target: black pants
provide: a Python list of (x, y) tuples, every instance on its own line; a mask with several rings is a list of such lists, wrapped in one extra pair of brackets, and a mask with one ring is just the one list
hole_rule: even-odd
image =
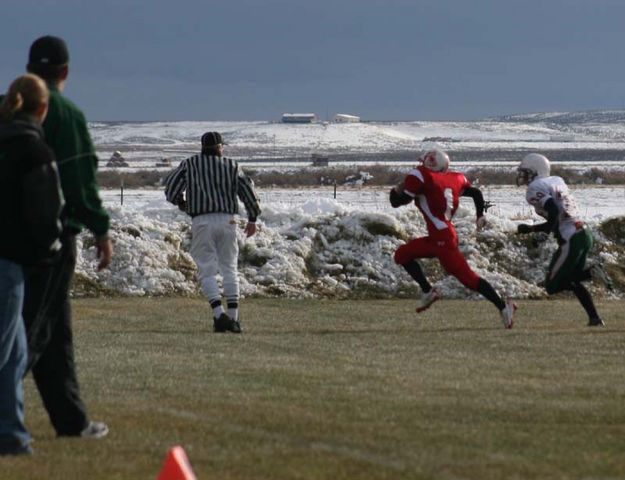
[(62, 236), (62, 250), (52, 265), (42, 268), (26, 269), (25, 296), (23, 313), (27, 332), (28, 346), (28, 361), (27, 372), (31, 369), (37, 387), (52, 424), (58, 435), (78, 435), (88, 424), (86, 409), (79, 395), (79, 388), (75, 368), (69, 295), (76, 262), (76, 235), (67, 233)]

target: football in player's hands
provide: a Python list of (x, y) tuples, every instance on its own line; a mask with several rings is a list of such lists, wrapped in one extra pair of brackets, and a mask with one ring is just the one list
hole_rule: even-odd
[(526, 234), (531, 232), (531, 226), (527, 224), (519, 224), (517, 227), (517, 233), (522, 234)]

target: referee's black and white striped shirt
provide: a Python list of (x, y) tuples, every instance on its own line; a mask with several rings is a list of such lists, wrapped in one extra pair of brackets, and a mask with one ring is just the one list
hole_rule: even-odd
[(186, 191), (186, 212), (192, 216), (208, 213), (223, 213), (238, 214), (238, 203), (237, 196), (242, 202), (247, 212), (249, 221), (255, 221), (261, 211), (258, 198), (254, 190), (253, 182), (239, 167), (236, 161), (226, 157), (203, 154), (199, 154), (183, 160), (180, 164), (165, 180), (165, 193), (167, 201), (177, 205)]

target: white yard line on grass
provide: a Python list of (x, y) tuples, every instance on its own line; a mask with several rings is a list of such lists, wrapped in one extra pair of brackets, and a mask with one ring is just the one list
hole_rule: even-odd
[(392, 459), (370, 452), (344, 445), (323, 441), (312, 441), (302, 437), (256, 428), (248, 427), (240, 424), (219, 422), (209, 417), (188, 411), (170, 408), (161, 407), (156, 409), (157, 412), (175, 417), (201, 422), (229, 432), (247, 435), (260, 439), (308, 450), (318, 451), (368, 463), (380, 467), (399, 472), (405, 471), (407, 466), (404, 462)]

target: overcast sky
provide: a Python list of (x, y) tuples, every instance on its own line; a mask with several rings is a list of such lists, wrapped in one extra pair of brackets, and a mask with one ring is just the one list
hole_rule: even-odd
[(66, 94), (84, 110), (89, 120), (278, 120), (283, 112), (315, 112), (323, 119), (336, 113), (350, 113), (369, 120), (413, 120), (474, 119), (514, 113), (600, 109), (621, 109), (625, 107), (625, 0), (231, 0), (220, 2), (208, 0), (3, 0), (0, 18), (0, 80), (3, 92), (24, 69), (30, 44), (40, 35), (51, 34), (66, 38), (71, 54), (71, 72)]

